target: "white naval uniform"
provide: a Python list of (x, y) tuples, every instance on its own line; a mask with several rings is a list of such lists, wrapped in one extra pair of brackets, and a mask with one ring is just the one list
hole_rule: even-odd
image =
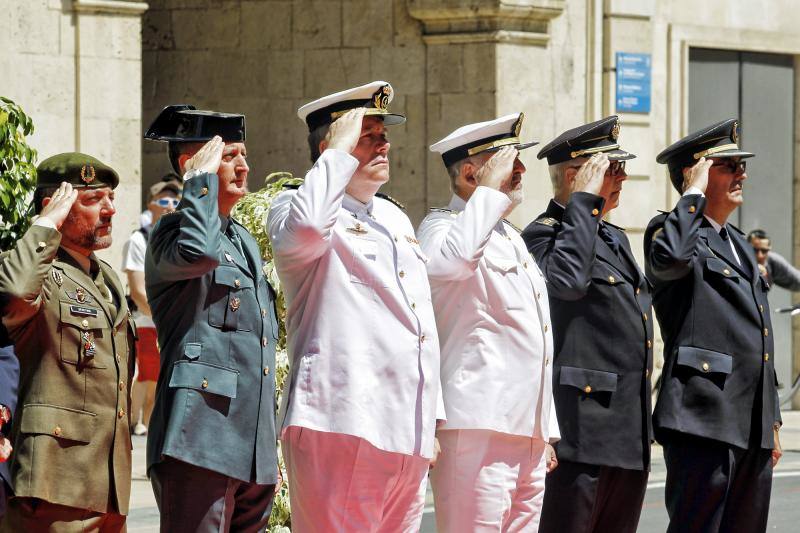
[[(377, 197), (365, 205), (344, 193), (359, 161), (343, 151), (327, 149), (313, 166), (299, 189), (284, 192), (274, 200), (268, 218), (268, 228), (278, 273), (285, 290), (287, 310), (286, 322), (291, 375), (285, 387), (281, 412), (284, 446), (288, 435), (300, 435), (300, 431), (286, 432), (287, 428), (302, 428), (324, 447), (324, 433), (345, 435), (365, 440), (370, 446), (360, 448), (411, 456), (420, 467), (415, 482), (424, 489), (427, 460), (432, 457), (436, 420), (445, 418), (439, 378), (439, 347), (424, 257), (408, 217), (395, 204)], [(293, 487), (323, 482), (322, 478), (351, 475), (350, 466), (327, 465), (325, 474), (302, 466), (301, 455), (314, 453), (307, 438), (305, 446), (291, 450), (297, 476), (317, 476), (320, 480), (306, 479), (299, 483), (289, 477)], [(337, 506), (344, 508), (346, 495), (329, 494), (329, 500), (309, 502), (307, 519), (321, 531), (323, 522), (333, 518), (321, 515)], [(295, 527), (295, 499), (303, 496), (292, 492), (293, 523)], [(320, 494), (318, 485), (308, 494)], [(339, 525), (326, 522), (332, 529), (339, 529)]]
[(507, 195), (479, 185), (468, 202), (454, 195), (447, 210), (433, 211), (423, 221), (418, 231), (423, 251), (431, 258), (427, 264), (441, 345), (441, 369), (444, 404), (449, 418), (438, 434), (443, 451), (432, 474), (439, 531), (503, 530), (536, 531), (543, 494), (545, 469), (544, 444), (560, 438), (552, 395), (552, 332), (545, 279), (517, 231), (501, 218), (511, 204)]

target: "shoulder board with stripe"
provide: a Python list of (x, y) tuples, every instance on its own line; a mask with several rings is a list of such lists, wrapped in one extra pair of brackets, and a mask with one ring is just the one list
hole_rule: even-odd
[(282, 189), (287, 190), (295, 190), (299, 188), (302, 183), (302, 181), (298, 182), (289, 182), (285, 183), (282, 185)]
[(535, 223), (541, 224), (553, 227), (560, 224), (559, 221), (554, 218), (550, 217), (543, 217), (536, 220), (535, 219)]
[(432, 207), (428, 210), (432, 213), (448, 213), (450, 216), (454, 218), (458, 216), (458, 213), (448, 208), (438, 207)]
[(375, 196), (383, 199), (388, 201), (396, 206), (402, 210), (405, 210), (405, 206), (397, 200), (386, 194), (378, 192)]
[(625, 228), (618, 226), (607, 221), (604, 221), (605, 224), (612, 227), (617, 229), (623, 232), (627, 231), (626, 230)]

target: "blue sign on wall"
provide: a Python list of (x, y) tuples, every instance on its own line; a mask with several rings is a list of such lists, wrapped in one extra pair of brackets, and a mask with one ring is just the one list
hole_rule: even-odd
[(651, 54), (616, 52), (616, 112), (649, 113), (651, 109)]

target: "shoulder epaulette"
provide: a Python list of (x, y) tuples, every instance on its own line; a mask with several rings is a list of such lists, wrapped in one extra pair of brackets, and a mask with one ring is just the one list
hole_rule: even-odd
[(668, 215), (670, 213), (669, 211), (657, 210), (659, 213)]
[(626, 231), (625, 228), (621, 227), (607, 221), (604, 221), (605, 224), (621, 231), (624, 232)]
[(454, 218), (458, 216), (458, 213), (448, 208), (440, 207), (432, 207), (428, 209), (432, 213), (446, 213), (450, 215), (450, 216)]
[(522, 230), (518, 227), (512, 223), (508, 220), (507, 219), (503, 219), (504, 224), (505, 223), (515, 230), (516, 232), (521, 234), (522, 232)]
[(397, 200), (386, 194), (378, 192), (374, 195), (385, 200), (386, 200), (393, 204), (402, 210), (405, 210), (405, 206)]
[(299, 189), (299, 188), (302, 183), (302, 181), (298, 182), (289, 182), (285, 183), (282, 185), (282, 189), (287, 190), (294, 190)]
[(558, 224), (560, 224), (559, 221), (554, 218), (550, 217), (542, 217), (536, 220), (535, 219), (535, 223), (541, 224), (553, 227), (554, 226)]

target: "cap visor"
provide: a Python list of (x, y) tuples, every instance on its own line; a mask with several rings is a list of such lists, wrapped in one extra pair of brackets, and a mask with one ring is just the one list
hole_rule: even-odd
[(712, 154), (706, 157), (707, 159), (728, 158), (734, 157), (747, 158), (754, 157), (755, 154), (738, 149), (733, 149)]
[(633, 159), (637, 157), (636, 155), (619, 149), (606, 152), (602, 152), (611, 160), (628, 160)]
[(379, 116), (383, 117), (383, 122), (385, 126), (396, 125), (402, 124), (406, 122), (406, 117), (402, 115), (390, 113), (382, 113), (378, 114), (366, 113), (367, 116)]

